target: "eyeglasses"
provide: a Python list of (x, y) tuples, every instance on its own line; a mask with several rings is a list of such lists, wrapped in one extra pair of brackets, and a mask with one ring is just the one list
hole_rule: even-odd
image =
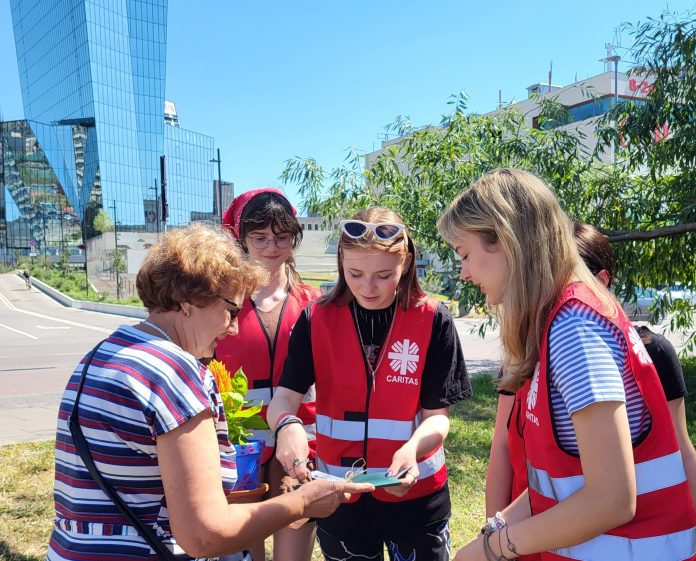
[(390, 222), (380, 223), (370, 223), (352, 219), (350, 220), (342, 220), (339, 224), (343, 232), (349, 237), (354, 239), (358, 239), (366, 236), (368, 232), (372, 232), (379, 240), (386, 241), (392, 240), (404, 232), (405, 228), (404, 225)]
[(241, 311), (241, 307), (234, 302), (226, 298), (220, 297), (220, 299), (224, 301), (228, 306), (227, 310), (230, 316), (230, 321), (232, 321), (238, 317)]
[(293, 237), (288, 234), (269, 238), (252, 236), (247, 236), (250, 241), (252, 246), (257, 249), (264, 249), (270, 246), (273, 242), (278, 249), (285, 249), (290, 247)]

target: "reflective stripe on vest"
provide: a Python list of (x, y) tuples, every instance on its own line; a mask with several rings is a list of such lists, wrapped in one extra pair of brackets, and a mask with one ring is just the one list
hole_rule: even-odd
[[(665, 456), (640, 463), (635, 465), (637, 493), (639, 495), (680, 484), (686, 481), (686, 475), (680, 451)], [(584, 476), (580, 475), (567, 477), (552, 477), (545, 470), (535, 468), (527, 462), (528, 486), (538, 493), (557, 502), (563, 501), (584, 486)]]
[[(417, 464), (419, 472), (419, 481), (434, 475), (445, 466), (445, 456), (444, 449), (441, 445), (432, 455), (418, 462)], [(330, 465), (323, 461), (321, 458), (317, 457), (317, 465), (319, 470), (341, 478), (345, 478), (348, 472), (355, 470), (355, 468), (343, 466)], [(365, 470), (368, 473), (383, 473), (390, 466), (383, 466), (379, 467), (372, 467)]]
[[(249, 429), (254, 438), (264, 439), (266, 446), (274, 447), (275, 445), (274, 431), (269, 429)], [(311, 442), (316, 440), (316, 424), (304, 424), (302, 425), (306, 432), (307, 440)]]
[[(326, 415), (316, 414), (316, 421), (317, 432), (321, 435), (334, 439), (349, 441), (363, 441), (365, 434), (365, 421), (349, 421), (334, 419)], [(415, 421), (397, 421), (386, 419), (368, 419), (368, 431), (370, 438), (386, 440), (406, 441), (410, 439), (416, 427)]]
[(685, 530), (663, 535), (632, 539), (619, 536), (603, 534), (578, 545), (553, 551), (556, 555), (586, 561), (603, 561), (617, 559), (629, 559), (633, 561), (655, 561), (661, 559), (678, 559), (682, 560), (691, 559), (696, 548), (696, 529), (690, 528)]
[[(266, 387), (267, 388), (249, 388), (246, 395), (246, 401), (251, 402), (263, 402), (264, 406), (267, 406), (270, 402), (272, 397), (270, 388)], [(312, 385), (303, 397), (302, 402), (305, 403), (310, 403), (315, 401), (315, 392), (314, 385)], [(278, 387), (274, 387), (274, 391), (276, 391)]]

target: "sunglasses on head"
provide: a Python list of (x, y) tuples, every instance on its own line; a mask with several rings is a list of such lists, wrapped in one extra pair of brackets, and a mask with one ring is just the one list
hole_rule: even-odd
[(230, 315), (230, 320), (237, 318), (241, 311), (241, 307), (234, 302), (226, 298), (220, 297), (228, 306), (227, 309)]
[(372, 232), (377, 239), (384, 241), (391, 241), (404, 232), (404, 225), (390, 222), (378, 223), (370, 223), (357, 220), (351, 219), (349, 220), (342, 220), (339, 224), (344, 234), (353, 239), (358, 239), (366, 236), (368, 232)]

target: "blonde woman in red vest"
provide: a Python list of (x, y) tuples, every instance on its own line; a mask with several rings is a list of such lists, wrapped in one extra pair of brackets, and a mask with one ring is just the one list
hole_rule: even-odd
[[(277, 387), (288, 350), (290, 333), (302, 310), (320, 294), (319, 290), (302, 283), (294, 265), (293, 251), (302, 240), (302, 229), (296, 218), (296, 211), (280, 190), (272, 188), (263, 188), (246, 192), (236, 197), (223, 217), (223, 223), (232, 233), (252, 261), (263, 266), (269, 274), (269, 281), (252, 296), (245, 300), (238, 320), (240, 327), (238, 335), (226, 337), (216, 348), (216, 358), (224, 363), (231, 374), (242, 367), (249, 381), (248, 400), (264, 401), (263, 415)], [(313, 547), (315, 524), (306, 524), (298, 529), (286, 528), (275, 533), (273, 543), (273, 560), (278, 561), (309, 561)], [(262, 480), (270, 484), (270, 497), (281, 493), (281, 480), (285, 475), (279, 463), (273, 460), (274, 445), (273, 432), (269, 430), (256, 430), (253, 437), (265, 439), (266, 446), (262, 460)], [(298, 414), (310, 442), (314, 443), (314, 387), (304, 394)], [(264, 560), (264, 542), (259, 540), (250, 548), (254, 561)]]
[[(515, 399), (515, 393), (499, 390), (499, 402), (486, 479), (486, 514), (490, 517), (502, 510), (527, 487), (527, 474), (519, 413), (522, 403)], [(690, 488), (692, 499), (696, 497), (696, 452), (688, 436), (684, 403), (687, 392), (682, 370), (676, 351), (669, 341), (661, 335), (654, 334), (644, 326), (637, 329), (655, 367), (666, 397)], [(588, 224), (574, 223), (574, 233), (580, 256), (593, 274), (606, 286), (611, 288), (614, 268), (614, 260), (610, 244), (601, 232)], [(539, 555), (524, 557), (530, 561)]]
[(462, 258), (461, 278), (478, 285), (498, 314), (505, 357), (501, 388), (517, 392), (520, 402), (519, 422), (527, 460), (528, 488), (510, 506), (488, 521), (480, 536), (457, 553), (457, 561), (510, 559), (538, 552), (543, 560), (594, 560), (669, 561), (696, 559), (696, 515), (670, 415), (655, 369), (640, 339), (622, 309), (604, 285), (595, 278), (579, 256), (572, 225), (549, 187), (536, 176), (520, 170), (500, 169), (487, 174), (454, 200), (438, 223), (440, 233)]
[(402, 475), (399, 486), (381, 488), (365, 498), (340, 507), (332, 519), (318, 522), (317, 536), (326, 559), (381, 559), (386, 545), (391, 559), (449, 560), (449, 529), (450, 503), (443, 445), (449, 429), (448, 407), (470, 395), (471, 391), (454, 322), (446, 307), (425, 296), (417, 280), (414, 245), (401, 218), (385, 208), (370, 208), (341, 223), (338, 250), (339, 279), (335, 288), (326, 298), (309, 307), (295, 325), (281, 383), (269, 407), (269, 420), (277, 434), (276, 459), (303, 481), (309, 477), (304, 461), (309, 451), (306, 436), (294, 416), (308, 387), (315, 383), (317, 399), (317, 469), (339, 479), (364, 470), (375, 475)]

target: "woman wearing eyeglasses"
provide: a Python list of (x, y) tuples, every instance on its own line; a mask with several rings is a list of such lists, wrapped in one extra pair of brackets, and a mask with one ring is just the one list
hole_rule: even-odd
[[(253, 292), (265, 273), (247, 262), (236, 245), (218, 229), (197, 225), (168, 232), (161, 242), (151, 248), (137, 276), (138, 294), (150, 313), (144, 322), (119, 327), (78, 364), (68, 383), (60, 405), (56, 438), (54, 497), (56, 517), (46, 559), (80, 561), (175, 559), (182, 561), (237, 552), (299, 518), (332, 513), (348, 492), (374, 489), (370, 486), (327, 486), (325, 482), (258, 504), (228, 504), (224, 492), (232, 490), (236, 477), (234, 450), (229, 441), (222, 400), (212, 375), (199, 360), (211, 356), (218, 340), (237, 332), (238, 303)], [(238, 553), (230, 558), (249, 560)]]
[(369, 474), (402, 474), (400, 486), (378, 488), (373, 494), (339, 508), (332, 518), (319, 521), (317, 536), (326, 559), (381, 559), (386, 544), (392, 559), (448, 560), (450, 503), (443, 445), (449, 429), (448, 408), (472, 393), (453, 319), (444, 306), (425, 296), (418, 283), (415, 260), (416, 250), (400, 216), (384, 208), (370, 208), (340, 223), (341, 231), (338, 247), (338, 281), (334, 291), (304, 311), (293, 330), (283, 376), (269, 408), (269, 420), (277, 435), (276, 458), (304, 481), (311, 476), (301, 461), (309, 451), (306, 436), (294, 416), (308, 387), (316, 383), (317, 427), (317, 470), (341, 479), (363, 469)]
[[(297, 212), (279, 189), (263, 188), (246, 192), (236, 197), (223, 217), (223, 222), (252, 260), (268, 272), (268, 282), (261, 284), (254, 295), (244, 299), (239, 319), (240, 329), (238, 335), (226, 337), (216, 348), (216, 358), (224, 363), (232, 375), (241, 367), (249, 381), (248, 400), (264, 402), (263, 416), (279, 382), (288, 347), (290, 333), (302, 310), (320, 294), (319, 290), (302, 283), (294, 265), (293, 251), (302, 240), (302, 229), (295, 216)], [(314, 541), (315, 524), (307, 524), (298, 529), (283, 529), (274, 535), (274, 561), (309, 561)], [(266, 446), (262, 460), (262, 480), (269, 484), (271, 497), (281, 493), (281, 479), (292, 485), (293, 472), (286, 474), (278, 462), (272, 461), (274, 448), (273, 432), (269, 430), (253, 430), (254, 437), (264, 439)], [(314, 388), (310, 387), (305, 394), (298, 413), (308, 438), (313, 443), (315, 438), (314, 399)], [(264, 541), (259, 541), (251, 547), (253, 560), (264, 560)], [(310, 453), (303, 456), (303, 461), (314, 456)]]

